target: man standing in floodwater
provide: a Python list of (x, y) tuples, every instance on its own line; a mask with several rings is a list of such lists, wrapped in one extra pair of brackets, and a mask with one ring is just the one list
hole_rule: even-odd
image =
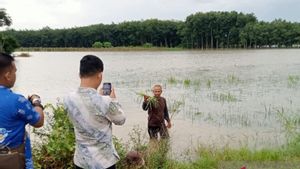
[[(148, 132), (151, 140), (152, 139), (158, 139), (158, 134), (159, 132), (161, 138), (166, 139), (164, 138), (169, 138), (168, 128), (171, 128), (171, 122), (169, 116), (166, 100), (164, 97), (161, 97), (162, 91), (162, 86), (157, 84), (153, 86), (152, 91), (154, 95), (154, 97), (152, 98), (148, 96), (144, 95), (144, 101), (142, 105), (143, 110), (148, 111)], [(165, 122), (166, 120), (167, 124), (166, 126)]]
[(93, 55), (85, 55), (80, 62), (80, 79), (81, 81), (80, 86), (76, 91), (71, 93), (63, 100), (70, 119), (74, 125), (76, 141), (76, 145), (74, 157), (75, 169), (116, 169), (116, 164), (119, 158), (112, 141), (112, 123), (119, 125), (123, 125), (126, 119), (122, 109), (116, 98), (114, 88), (111, 88), (110, 95), (103, 95), (103, 92), (98, 93), (97, 89), (101, 85), (103, 70), (104, 68), (101, 59)]

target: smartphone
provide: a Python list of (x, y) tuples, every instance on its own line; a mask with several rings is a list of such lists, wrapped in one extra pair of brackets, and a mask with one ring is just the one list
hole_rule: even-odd
[(103, 95), (110, 95), (111, 93), (111, 83), (105, 82), (107, 83), (103, 83)]

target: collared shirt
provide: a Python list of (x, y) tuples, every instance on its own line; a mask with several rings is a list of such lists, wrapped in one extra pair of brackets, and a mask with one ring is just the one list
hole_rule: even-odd
[(95, 169), (104, 169), (109, 167), (115, 164), (119, 159), (119, 157), (116, 151), (112, 141), (112, 123), (119, 125), (124, 124), (126, 118), (122, 109), (120, 105), (117, 101), (112, 99), (108, 96), (102, 96), (98, 94), (97, 90), (90, 88), (80, 88), (75, 92), (71, 93), (64, 99), (64, 103), (68, 113), (70, 119), (74, 125), (76, 141), (76, 145), (74, 157), (74, 164), (82, 168)]
[[(0, 147), (6, 147), (13, 148), (17, 147), (23, 143), (24, 143), (25, 129), (26, 124), (34, 125), (39, 121), (40, 117), (39, 113), (34, 110), (34, 108), (28, 100), (24, 96), (13, 93), (10, 89), (0, 85)], [(26, 168), (28, 169), (33, 168), (32, 158), (31, 151), (30, 140), (28, 136), (26, 136), (25, 148)]]

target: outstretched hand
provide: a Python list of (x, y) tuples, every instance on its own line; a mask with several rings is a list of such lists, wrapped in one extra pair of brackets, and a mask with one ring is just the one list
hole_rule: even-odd
[(150, 96), (144, 95), (144, 102), (146, 102)]

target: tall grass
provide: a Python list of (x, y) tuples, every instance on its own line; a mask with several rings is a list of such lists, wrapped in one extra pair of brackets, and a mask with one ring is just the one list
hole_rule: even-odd
[[(114, 136), (113, 140), (116, 148), (121, 159), (117, 164), (117, 169), (127, 169), (136, 168), (133, 166), (128, 166), (126, 159), (126, 153), (131, 150), (135, 150), (141, 152), (145, 161), (145, 165), (137, 167), (143, 169), (155, 169), (159, 168), (164, 169), (229, 169), (240, 168), (245, 165), (248, 168), (253, 168), (270, 169), (274, 166), (279, 167), (288, 167), (290, 169), (299, 169), (300, 165), (300, 133), (294, 130), (294, 137), (284, 146), (277, 148), (269, 149), (253, 150), (245, 146), (240, 148), (234, 149), (227, 146), (220, 148), (209, 146), (200, 145), (195, 151), (197, 152), (197, 156), (196, 160), (188, 161), (179, 161), (170, 157), (170, 144), (169, 140), (151, 141), (150, 142), (140, 128), (137, 126), (132, 129), (129, 142), (126, 144)], [(47, 108), (53, 111), (53, 117), (50, 118), (49, 125), (51, 128), (51, 132), (34, 131), (41, 137), (41, 142), (34, 144), (34, 148), (33, 155), (35, 163), (35, 168), (66, 169), (73, 167), (74, 140), (75, 142), (73, 127), (68, 118), (65, 109), (61, 104), (57, 104), (56, 106), (48, 105)], [(285, 121), (296, 121), (292, 119), (282, 118), (281, 124)], [(298, 123), (292, 123), (288, 125), (298, 125)], [(278, 113), (284, 113), (283, 109)]]

